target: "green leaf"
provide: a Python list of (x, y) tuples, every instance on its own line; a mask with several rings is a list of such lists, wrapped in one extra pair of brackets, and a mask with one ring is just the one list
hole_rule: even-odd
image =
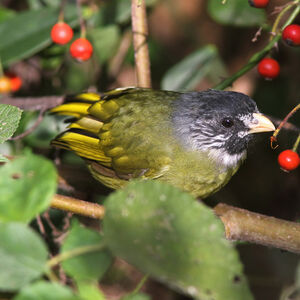
[(15, 14), (16, 13), (12, 10), (8, 9), (4, 7), (0, 7), (0, 23), (14, 16)]
[[(131, 14), (131, 0), (110, 0), (105, 3), (101, 8), (97, 16), (97, 23), (102, 25), (115, 24), (115, 23), (124, 24), (130, 22)], [(146, 4), (148, 8), (149, 7), (154, 5), (159, 1), (157, 0), (146, 0)]]
[(22, 114), (22, 110), (14, 106), (4, 104), (0, 104), (0, 144), (4, 142), (13, 135), (17, 128)]
[[(207, 45), (186, 57), (180, 62), (167, 71), (162, 80), (162, 89), (167, 90), (177, 90), (181, 91), (186, 90), (192, 90), (198, 85), (202, 78), (208, 75), (212, 72), (216, 72), (215, 65), (216, 67), (216, 61), (220, 59), (216, 47), (212, 45)], [(220, 73), (219, 76), (224, 76), (224, 74)]]
[(112, 263), (112, 258), (109, 252), (100, 248), (103, 243), (103, 239), (101, 235), (97, 232), (80, 226), (78, 222), (73, 222), (72, 227), (67, 237), (62, 246), (62, 253), (70, 252), (78, 249), (82, 247), (95, 247), (99, 246), (99, 249), (91, 252), (68, 259), (62, 262), (62, 265), (67, 274), (73, 277), (78, 281), (88, 281), (99, 280), (104, 274)]
[(188, 194), (171, 186), (159, 182), (147, 181), (143, 182), (132, 182), (125, 188), (110, 195), (105, 204), (106, 211), (103, 223), (103, 230), (106, 243), (113, 253), (134, 265), (142, 271), (198, 299), (205, 300), (211, 299), (220, 300), (228, 299), (233, 300), (246, 300), (253, 299), (242, 271), (242, 265), (239, 260), (238, 254), (233, 245), (224, 238), (224, 228), (222, 223), (211, 210)]
[(79, 294), (83, 300), (105, 300), (105, 297), (103, 293), (101, 292), (96, 284), (86, 283), (80, 282), (77, 287), (79, 292)]
[(151, 300), (150, 296), (142, 293), (137, 293), (139, 294), (133, 294), (132, 296), (132, 294), (122, 297), (121, 300)]
[[(3, 66), (6, 66), (15, 62), (29, 57), (33, 55), (51, 44), (50, 32), (52, 26), (57, 22), (59, 10), (58, 9), (52, 8), (45, 8), (37, 10), (31, 10), (19, 13), (15, 16), (6, 20), (0, 24), (0, 38), (1, 42), (0, 47), (0, 54)], [(78, 19), (75, 5), (68, 5), (65, 9), (65, 21), (72, 26), (78, 23)]]
[(43, 282), (41, 281), (26, 287), (23, 289), (21, 291), (14, 299), (15, 300), (80, 300), (80, 298), (73, 293), (71, 289), (65, 286), (59, 285), (58, 283), (52, 282)]
[(9, 160), (7, 158), (0, 154), (0, 162), (8, 162)]
[(52, 163), (43, 157), (31, 154), (27, 154), (24, 156), (16, 159), (0, 167), (0, 221), (12, 221), (29, 222), (48, 207), (56, 190), (56, 171)]
[(208, 12), (213, 20), (220, 24), (238, 26), (260, 26), (266, 22), (266, 15), (264, 10), (255, 8), (250, 6), (247, 0), (232, 0), (228, 1), (224, 4), (219, 0), (209, 0), (208, 5)]
[(119, 42), (121, 37), (119, 27), (115, 25), (109, 25), (111, 26), (107, 26), (93, 29), (94, 30), (89, 31), (89, 36), (92, 40), (95, 51), (95, 53), (99, 61), (102, 63), (106, 62), (109, 59), (115, 54), (118, 48)]
[(5, 291), (10, 291), (17, 290), (43, 275), (47, 269), (46, 266), (47, 254), (47, 250), (45, 245), (41, 238), (31, 229), (24, 224), (14, 223), (0, 223), (0, 290)]

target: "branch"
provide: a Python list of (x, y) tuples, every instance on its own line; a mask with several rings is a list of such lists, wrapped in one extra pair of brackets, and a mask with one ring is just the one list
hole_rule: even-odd
[[(251, 212), (243, 209), (237, 208), (221, 203), (214, 208), (216, 215), (219, 216), (225, 227), (225, 235), (228, 240), (236, 240), (245, 241), (267, 246), (278, 248), (296, 253), (300, 253), (300, 223), (291, 222)], [(94, 203), (84, 201), (69, 197), (59, 195), (55, 195), (52, 201), (51, 207), (97, 219), (103, 219), (105, 212), (104, 206)]]
[(19, 107), (20, 108), (24, 110), (33, 111), (41, 110), (44, 111), (50, 109), (59, 105), (63, 103), (65, 96), (45, 96), (41, 97), (4, 97), (0, 98), (0, 103), (3, 104), (8, 104)]
[(262, 245), (278, 248), (296, 253), (300, 253), (300, 223), (291, 222), (251, 212), (243, 209), (237, 208), (221, 203), (214, 208), (215, 213), (219, 216), (225, 227), (225, 235), (228, 240), (238, 240), (251, 242)]
[[(222, 90), (229, 86), (231, 86), (233, 82), (250, 70), (258, 64), (260, 60), (268, 54), (281, 38), (281, 30), (274, 35), (274, 36), (264, 48), (260, 51), (256, 53), (251, 57), (246, 65), (245, 65), (238, 71), (230, 77), (224, 80), (220, 83), (215, 86), (214, 89), (217, 89)], [(282, 27), (283, 28), (292, 23), (300, 11), (300, 7), (299, 3), (295, 1), (296, 2), (292, 2), (288, 8), (287, 6), (288, 9), (295, 5), (296, 5), (296, 7)], [(286, 12), (286, 7), (285, 10)]]
[(132, 20), (133, 44), (134, 46), (135, 60), (137, 79), (137, 86), (142, 87), (146, 87), (151, 88), (151, 81), (150, 64), (148, 48), (147, 43), (148, 30), (147, 21), (145, 0), (132, 0), (131, 8)]
[(70, 212), (81, 215), (96, 219), (101, 219), (104, 217), (105, 207), (98, 204), (85, 201), (74, 198), (57, 194), (53, 197), (51, 204), (51, 207), (65, 211)]

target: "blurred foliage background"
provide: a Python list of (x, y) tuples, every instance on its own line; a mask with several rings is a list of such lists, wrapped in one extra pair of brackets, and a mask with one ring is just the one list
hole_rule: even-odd
[[(0, 0), (0, 56), (4, 69), (16, 73), (23, 81), (22, 89), (12, 96), (25, 97), (72, 94), (84, 91), (104, 91), (118, 87), (135, 85), (134, 55), (131, 42), (130, 21), (130, 0), (81, 0), (83, 14), (87, 27), (87, 36), (94, 46), (93, 58), (80, 64), (72, 59), (68, 51), (70, 45), (62, 46), (51, 44), (50, 29), (56, 23), (60, 4), (60, 0)], [(220, 5), (221, 0), (148, 0), (149, 45), (153, 87), (174, 90), (201, 90), (212, 88), (223, 79), (240, 69), (254, 53), (260, 50), (267, 42), (270, 36), (269, 32), (276, 16), (274, 9), (287, 3), (283, 0), (273, 0), (266, 10), (251, 8), (246, 0), (227, 0), (226, 5)], [(280, 151), (292, 147), (298, 134), (284, 130), (279, 137), (279, 149), (271, 150), (267, 134), (262, 136), (255, 144), (251, 145), (247, 161), (237, 174), (224, 189), (205, 201), (210, 206), (223, 202), (275, 217), (296, 221), (300, 220), (300, 168), (288, 174), (281, 171), (277, 163), (277, 156)], [(281, 120), (300, 100), (300, 48), (291, 48), (280, 41), (270, 54), (279, 61), (281, 68), (280, 76), (272, 81), (263, 80), (254, 69), (238, 79), (230, 89), (242, 92), (254, 98), (263, 113)], [(285, 288), (293, 283), (298, 259), (296, 255), (256, 245), (240, 244), (238, 247), (255, 299), (278, 299)], [(38, 128), (24, 139), (1, 145), (1, 153), (15, 155), (27, 148), (58, 161), (57, 153), (49, 147), (49, 141), (65, 127), (61, 119), (53, 116), (46, 116)], [(69, 153), (60, 153), (59, 170), (72, 184), (60, 184), (60, 188), (70, 189), (73, 194), (83, 199), (101, 199), (104, 189), (88, 175), (82, 161)], [(115, 296), (120, 295), (138, 276), (130, 267), (119, 261), (120, 266), (132, 277), (117, 286), (109, 284), (109, 277), (103, 289)], [(157, 283), (152, 282), (145, 288), (156, 299), (185, 299), (180, 295), (176, 295)], [(68, 1), (65, 11), (65, 20), (75, 29), (75, 37), (79, 37), (79, 24), (75, 1)], [(37, 117), (37, 112), (24, 112), (18, 131), (20, 133), (32, 126)], [(300, 127), (299, 112), (291, 122)], [(75, 171), (85, 175), (81, 179), (71, 178)], [(262, 30), (256, 41), (252, 40), (260, 27)]]

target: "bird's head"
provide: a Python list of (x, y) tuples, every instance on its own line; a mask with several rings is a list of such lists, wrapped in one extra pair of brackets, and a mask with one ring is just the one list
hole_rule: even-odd
[(249, 97), (241, 93), (228, 91), (208, 90), (209, 91), (184, 93), (175, 103), (174, 112), (172, 118), (176, 135), (182, 143), (187, 149), (207, 152), (210, 157), (225, 167), (235, 167), (246, 155), (247, 146), (254, 133), (272, 131), (276, 129), (270, 120), (259, 112), (255, 102)]

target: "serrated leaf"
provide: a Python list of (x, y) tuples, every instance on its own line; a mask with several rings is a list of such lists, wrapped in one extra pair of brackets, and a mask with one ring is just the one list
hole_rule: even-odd
[(74, 294), (70, 288), (66, 287), (54, 282), (43, 282), (41, 281), (26, 287), (23, 289), (21, 291), (15, 298), (14, 296), (14, 300), (81, 300), (78, 296), (74, 295)]
[(208, 0), (208, 12), (212, 19), (218, 23), (226, 25), (241, 26), (260, 26), (266, 22), (266, 15), (264, 10), (255, 8), (250, 6), (247, 0), (234, 0), (228, 1), (224, 4), (219, 0)]
[(24, 156), (16, 159), (0, 167), (0, 221), (10, 221), (29, 222), (48, 207), (56, 190), (56, 171), (52, 163), (43, 157), (31, 154), (27, 154)]
[(99, 61), (102, 63), (106, 62), (109, 59), (115, 54), (118, 49), (118, 45), (121, 37), (119, 27), (115, 25), (109, 25), (111, 26), (107, 26), (93, 29), (94, 30), (89, 31), (89, 36), (92, 40), (95, 51), (95, 53)]
[[(37, 10), (30, 10), (19, 13), (1, 23), (0, 24), (0, 38), (1, 42), (0, 47), (0, 53), (2, 65), (7, 66), (15, 62), (29, 57), (43, 49), (51, 44), (51, 39), (50, 34), (51, 28), (57, 21), (59, 12), (57, 8), (45, 8)], [(79, 23), (75, 5), (69, 5), (65, 7), (65, 21), (72, 26)]]
[(16, 223), (0, 223), (0, 290), (5, 291), (13, 291), (19, 289), (43, 275), (46, 270), (47, 250), (45, 245), (41, 238), (31, 229), (24, 224)]
[(0, 144), (4, 142), (13, 135), (17, 128), (22, 114), (22, 110), (12, 105), (0, 104)]
[[(198, 85), (202, 78), (209, 74), (212, 71), (216, 72), (214, 67), (216, 60), (219, 59), (218, 53), (216, 47), (212, 45), (208, 45), (189, 55), (170, 69), (167, 72), (163, 77), (161, 87), (165, 90), (176, 90), (180, 91), (187, 90), (192, 90)], [(219, 75), (222, 76), (222, 74)]]
[[(110, 254), (107, 250), (103, 249), (99, 249), (85, 254), (68, 259), (62, 262), (63, 268), (67, 274), (73, 277), (78, 281), (92, 281), (99, 280), (104, 274), (112, 263), (112, 258)], [(103, 243), (103, 239), (101, 235), (97, 232), (87, 228), (80, 226), (78, 222), (73, 222), (72, 227), (67, 237), (62, 246), (62, 253), (68, 252), (81, 247), (92, 246), (101, 246)]]
[(221, 221), (213, 214), (212, 210), (195, 200), (192, 196), (173, 187), (159, 182), (148, 181), (144, 182), (132, 182), (125, 188), (110, 195), (105, 204), (106, 213), (103, 222), (103, 230), (106, 243), (113, 253), (134, 265), (142, 271), (198, 299), (205, 300), (211, 299), (220, 300), (228, 299), (233, 300), (246, 300), (253, 299), (242, 271), (242, 265), (239, 260), (238, 254), (233, 245), (224, 238), (224, 227)]

